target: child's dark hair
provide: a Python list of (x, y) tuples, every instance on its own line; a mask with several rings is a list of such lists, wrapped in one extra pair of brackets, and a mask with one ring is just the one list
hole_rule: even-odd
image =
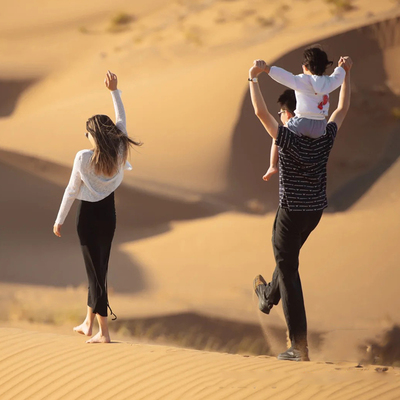
[(286, 110), (292, 114), (293, 115), (296, 108), (296, 99), (294, 90), (290, 89), (286, 89), (281, 95), (278, 100), (278, 102), (280, 105), (282, 110)]
[(314, 45), (305, 49), (303, 55), (303, 65), (306, 66), (309, 71), (314, 75), (322, 76), (326, 70), (329, 65), (330, 67), (333, 63), (333, 61), (329, 61), (326, 52), (322, 50), (322, 48), (318, 45)]

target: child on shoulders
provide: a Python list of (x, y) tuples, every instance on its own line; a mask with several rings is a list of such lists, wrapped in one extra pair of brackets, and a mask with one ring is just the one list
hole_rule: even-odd
[[(344, 62), (342, 58), (339, 59), (338, 65), (332, 74), (328, 76), (324, 74), (328, 66), (332, 66), (333, 62), (328, 60), (327, 54), (318, 46), (313, 46), (305, 49), (302, 62), (303, 74), (295, 75), (279, 67), (273, 66), (264, 68), (272, 79), (295, 91), (297, 105), (295, 111), (295, 116), (286, 121), (285, 126), (294, 133), (299, 136), (306, 136), (315, 139), (323, 135), (327, 124), (326, 119), (329, 109), (329, 93), (335, 90), (342, 85), (345, 77), (345, 71), (341, 66)], [(273, 143), (271, 151), (270, 167), (262, 179), (267, 181), (274, 174), (278, 172), (278, 147)]]

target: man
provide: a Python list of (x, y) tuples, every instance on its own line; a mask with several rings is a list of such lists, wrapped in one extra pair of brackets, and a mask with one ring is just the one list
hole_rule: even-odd
[[(259, 309), (268, 315), (273, 306), (278, 304), (281, 298), (292, 347), (277, 357), (281, 360), (308, 361), (307, 323), (300, 277), (298, 271), (300, 249), (310, 234), (318, 224), (324, 210), (327, 206), (326, 187), (326, 164), (338, 130), (341, 126), (350, 106), (350, 71), (353, 61), (348, 57), (341, 57), (339, 64), (346, 70), (346, 76), (341, 88), (338, 106), (330, 118), (324, 135), (315, 139), (296, 135), (284, 126), (278, 126), (278, 123), (268, 110), (260, 90), (257, 77), (264, 71), (268, 71), (268, 67), (264, 61), (257, 59), (249, 70), (250, 92), (255, 113), (279, 149), (279, 205), (273, 228), (272, 242), (276, 265), (271, 282), (267, 283), (260, 274), (254, 279), (254, 289), (259, 299)], [(280, 115), (284, 125), (294, 114), (282, 105)]]

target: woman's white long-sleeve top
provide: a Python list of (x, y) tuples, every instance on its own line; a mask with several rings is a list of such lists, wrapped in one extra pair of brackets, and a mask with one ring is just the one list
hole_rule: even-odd
[(279, 83), (294, 90), (295, 92), (297, 104), (296, 105), (295, 115), (301, 118), (305, 118), (317, 120), (323, 120), (328, 115), (329, 107), (329, 94), (343, 84), (345, 76), (345, 70), (341, 67), (336, 67), (333, 73), (329, 76), (322, 76), (302, 74), (295, 75), (279, 67), (272, 66), (269, 73), (270, 77)]
[[(74, 201), (76, 199), (92, 202), (96, 202), (102, 200), (116, 190), (123, 180), (124, 169), (131, 170), (132, 168), (129, 162), (122, 164), (115, 175), (111, 177), (96, 174), (93, 166), (91, 160), (93, 154), (93, 150), (81, 150), (76, 154), (71, 175), (70, 180), (64, 194), (58, 214), (55, 223), (58, 224), (63, 224)], [(111, 91), (116, 117), (116, 125), (123, 133), (127, 134), (126, 125), (126, 119), (124, 107), (121, 98), (121, 93), (119, 90)]]

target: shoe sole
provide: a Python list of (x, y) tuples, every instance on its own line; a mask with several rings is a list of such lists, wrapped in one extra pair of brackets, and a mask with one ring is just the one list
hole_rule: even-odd
[(277, 359), (279, 360), (286, 361), (305, 362), (309, 362), (311, 360), (308, 358), (281, 358), (278, 355)]
[(267, 283), (263, 277), (261, 276), (263, 275), (258, 275), (254, 278), (253, 285), (254, 291), (256, 291), (257, 287), (261, 284), (256, 282), (261, 282), (262, 284), (267, 285)]
[(266, 314), (269, 314), (272, 307), (272, 306), (267, 305), (269, 304), (264, 302), (266, 301), (260, 297), (257, 292), (257, 288), (261, 285), (267, 285), (267, 283), (264, 278), (260, 275), (257, 275), (254, 280), (253, 283), (253, 287), (259, 301), (259, 310)]
[(308, 356), (299, 356), (293, 357), (286, 355), (283, 353), (284, 354), (279, 354), (277, 357), (278, 360), (289, 361), (294, 361), (298, 362), (303, 361), (310, 361), (310, 360)]
[(278, 360), (287, 361), (297, 361), (295, 362), (303, 361), (301, 357), (284, 357), (286, 356), (281, 357), (279, 354), (277, 357)]

